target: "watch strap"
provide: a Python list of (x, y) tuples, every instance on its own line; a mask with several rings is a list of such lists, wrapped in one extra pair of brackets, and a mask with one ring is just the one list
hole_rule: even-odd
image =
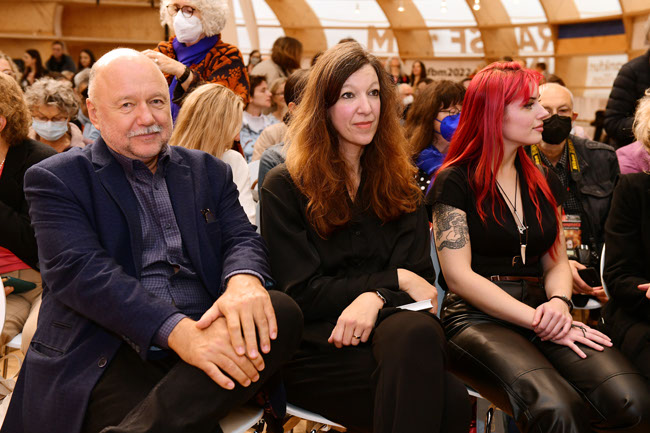
[(550, 300), (556, 298), (561, 300), (566, 303), (569, 309), (569, 313), (573, 313), (572, 312), (574, 308), (574, 305), (571, 299), (563, 295), (555, 295), (548, 299)]

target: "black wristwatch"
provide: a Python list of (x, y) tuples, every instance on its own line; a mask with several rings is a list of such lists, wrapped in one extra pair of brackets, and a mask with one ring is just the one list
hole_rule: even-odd
[(189, 77), (191, 73), (191, 71), (189, 67), (186, 67), (184, 73), (178, 79), (179, 84), (181, 84), (185, 82)]
[(555, 295), (550, 298), (549, 297), (549, 301), (554, 298), (557, 298), (561, 300), (566, 303), (569, 309), (569, 313), (573, 313), (572, 312), (574, 308), (574, 305), (571, 299), (563, 295)]

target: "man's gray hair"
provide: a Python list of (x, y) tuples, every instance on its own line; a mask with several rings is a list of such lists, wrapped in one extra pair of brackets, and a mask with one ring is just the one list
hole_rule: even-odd
[(79, 88), (80, 86), (84, 84), (88, 85), (90, 78), (90, 72), (91, 72), (89, 68), (86, 68), (81, 71), (74, 76), (74, 84), (75, 88)]
[(68, 81), (58, 80), (49, 77), (45, 77), (33, 82), (35, 83), (26, 89), (25, 96), (25, 101), (30, 109), (42, 105), (55, 106), (70, 119), (76, 118), (79, 110), (79, 102), (76, 95), (73, 90), (72, 83)]
[(573, 94), (568, 87), (562, 85), (558, 83), (544, 83), (539, 86), (540, 95), (544, 87), (558, 86), (559, 87), (563, 89), (569, 94), (571, 102), (571, 106), (573, 110), (574, 106), (574, 98)]
[[(214, 36), (222, 32), (228, 19), (229, 11), (227, 0), (192, 0), (190, 6), (196, 8), (201, 14), (201, 23), (206, 37)], [(174, 17), (170, 15), (167, 9), (167, 5), (174, 4), (174, 0), (161, 0), (160, 5), (160, 19), (162, 25), (168, 25), (170, 29), (174, 29), (173, 22)]]

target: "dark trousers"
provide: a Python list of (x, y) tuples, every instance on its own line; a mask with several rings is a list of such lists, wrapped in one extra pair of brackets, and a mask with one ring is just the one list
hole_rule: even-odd
[(637, 322), (628, 329), (620, 344), (619, 348), (633, 363), (641, 372), (650, 384), (650, 324), (643, 322)]
[(353, 430), (372, 431), (376, 433), (422, 433), (426, 432), (467, 433), (471, 414), (468, 396), (464, 385), (446, 371), (446, 339), (438, 320), (427, 313), (404, 311), (390, 315), (379, 323), (367, 343), (339, 349), (326, 342), (335, 325), (327, 322), (306, 323), (300, 348), (293, 360), (289, 362), (283, 372), (289, 402), (318, 413)]
[(83, 433), (153, 432), (160, 433), (199, 432), (214, 433), (218, 428), (219, 420), (228, 414), (232, 409), (242, 405), (253, 397), (265, 382), (292, 356), (299, 344), (302, 328), (302, 313), (293, 300), (283, 293), (272, 291), (270, 293), (278, 324), (278, 338), (272, 342), (270, 354), (264, 355), (265, 368), (260, 374), (260, 380), (245, 388), (236, 383), (234, 390), (223, 389), (209, 378), (203, 371), (182, 361), (175, 355), (156, 361), (142, 361), (137, 354), (126, 345), (122, 346), (92, 392), (83, 427)]
[(588, 357), (583, 360), (569, 348), (535, 338), (532, 331), (511, 328), (507, 325), (488, 321), (475, 321), (450, 338), (450, 354), (456, 374), (504, 411), (513, 416), (522, 432), (549, 433), (622, 432), (634, 433), (650, 432), (650, 398), (645, 380), (636, 368), (616, 349), (606, 348), (604, 353), (579, 345)]

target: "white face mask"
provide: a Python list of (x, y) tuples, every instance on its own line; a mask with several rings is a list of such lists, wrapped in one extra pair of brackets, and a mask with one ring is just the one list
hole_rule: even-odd
[(203, 32), (202, 24), (199, 18), (193, 15), (192, 17), (186, 18), (180, 10), (174, 18), (173, 24), (177, 40), (182, 43), (193, 43), (198, 40)]
[(37, 134), (42, 138), (48, 141), (52, 142), (57, 140), (63, 136), (68, 130), (68, 121), (49, 121), (33, 120), (32, 127)]

